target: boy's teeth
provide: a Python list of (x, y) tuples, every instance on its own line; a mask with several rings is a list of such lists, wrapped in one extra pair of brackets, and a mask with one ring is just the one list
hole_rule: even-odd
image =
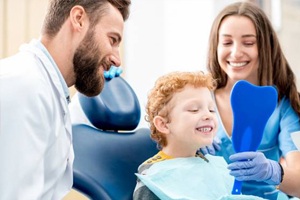
[(200, 131), (204, 132), (208, 132), (211, 131), (211, 128), (200, 128)]

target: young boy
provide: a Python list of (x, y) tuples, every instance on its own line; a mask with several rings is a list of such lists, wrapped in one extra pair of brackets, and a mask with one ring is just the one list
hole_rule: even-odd
[(155, 140), (160, 148), (159, 153), (146, 161), (138, 167), (138, 178), (136, 187), (133, 196), (135, 200), (145, 199), (149, 200), (164, 199), (228, 199), (230, 193), (233, 185), (233, 178), (229, 174), (225, 160), (223, 158), (209, 155), (204, 156), (198, 152), (199, 148), (212, 144), (217, 127), (217, 120), (215, 112), (215, 105), (211, 93), (215, 86), (215, 82), (210, 74), (205, 74), (201, 72), (172, 72), (161, 77), (157, 80), (154, 87), (149, 93), (146, 108), (147, 114), (146, 119), (150, 124), (151, 134), (151, 138)]

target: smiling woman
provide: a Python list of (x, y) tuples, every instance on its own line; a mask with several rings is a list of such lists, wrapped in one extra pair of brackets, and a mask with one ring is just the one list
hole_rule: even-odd
[[(219, 156), (223, 156), (229, 165), (231, 175), (235, 176), (238, 181), (244, 181), (242, 189), (242, 194), (253, 194), (268, 199), (277, 199), (277, 196), (282, 195), (287, 199), (287, 194), (299, 197), (300, 195), (298, 188), (300, 178), (300, 155), (291, 139), (291, 133), (300, 130), (300, 96), (296, 86), (295, 75), (281, 48), (278, 38), (272, 25), (264, 11), (254, 4), (242, 1), (228, 5), (220, 11), (213, 23), (210, 34), (209, 43), (209, 49), (207, 67), (217, 81), (217, 88), (214, 92), (215, 100), (217, 107), (219, 123), (222, 124), (217, 132), (217, 137), (221, 140), (219, 149), (215, 154)], [(234, 86), (240, 80), (245, 80), (257, 86), (269, 86), (276, 87), (278, 95), (278, 100), (276, 108), (268, 120), (263, 132), (263, 137), (257, 152), (246, 152), (240, 153), (234, 151), (232, 142), (233, 120), (233, 112), (230, 103), (230, 95)], [(241, 161), (250, 159), (252, 163), (246, 167), (238, 167)], [(239, 132), (240, 137), (244, 132)], [(281, 162), (283, 159), (285, 163)]]
[(259, 62), (258, 57), (257, 36), (255, 26), (249, 18), (242, 16), (229, 16), (224, 19), (219, 29), (218, 57), (218, 61), (223, 71), (234, 81), (238, 80), (243, 79), (247, 80), (255, 84), (258, 84), (257, 75)]

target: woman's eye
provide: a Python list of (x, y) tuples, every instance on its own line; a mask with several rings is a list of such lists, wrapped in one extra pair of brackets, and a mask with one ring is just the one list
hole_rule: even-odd
[(224, 46), (228, 46), (232, 44), (233, 43), (227, 42), (226, 43), (222, 43), (223, 45)]
[(246, 46), (252, 46), (256, 44), (256, 40), (246, 40), (248, 41), (245, 41), (242, 43)]
[(243, 45), (248, 46), (253, 46), (255, 44), (251, 42), (252, 43), (246, 43)]
[(220, 43), (224, 46), (228, 46), (232, 44), (232, 41), (223, 41)]

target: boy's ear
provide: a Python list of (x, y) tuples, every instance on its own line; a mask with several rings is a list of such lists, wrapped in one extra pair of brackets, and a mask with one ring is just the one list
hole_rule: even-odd
[(153, 122), (155, 126), (158, 131), (165, 134), (169, 134), (169, 130), (167, 124), (167, 120), (164, 118), (160, 116), (155, 116), (153, 120)]

